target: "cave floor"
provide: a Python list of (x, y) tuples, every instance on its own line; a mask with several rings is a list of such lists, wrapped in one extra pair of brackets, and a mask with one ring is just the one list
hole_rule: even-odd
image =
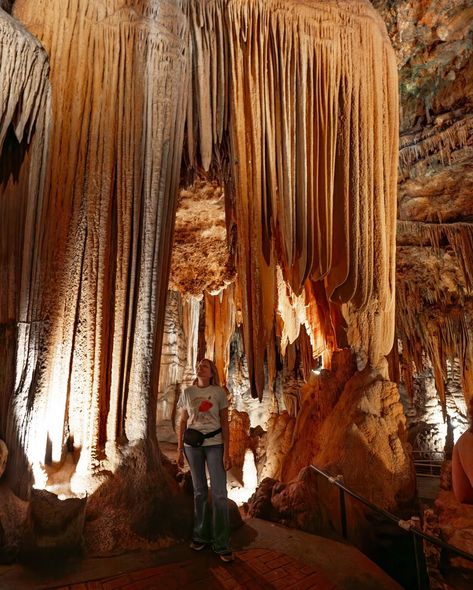
[(156, 551), (141, 551), (105, 558), (90, 558), (72, 562), (57, 560), (50, 565), (23, 566), (16, 564), (0, 567), (0, 590), (43, 590), (47, 589), (76, 590), (144, 590), (148, 589), (183, 590), (291, 589), (296, 590), (312, 589), (323, 590), (401, 590), (400, 586), (360, 552), (351, 546), (258, 519), (250, 519), (231, 537), (235, 553), (235, 562), (225, 565), (208, 550), (196, 553), (182, 543)]

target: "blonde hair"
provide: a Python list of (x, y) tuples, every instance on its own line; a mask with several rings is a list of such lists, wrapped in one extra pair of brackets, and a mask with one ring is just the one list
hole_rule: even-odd
[[(207, 358), (204, 358), (199, 361), (199, 365), (204, 361), (208, 363), (210, 367), (211, 371), (211, 376), (210, 383), (211, 385), (220, 386), (220, 381), (218, 371), (214, 361), (211, 360)], [(198, 383), (197, 382), (197, 377), (194, 381), (194, 384)]]

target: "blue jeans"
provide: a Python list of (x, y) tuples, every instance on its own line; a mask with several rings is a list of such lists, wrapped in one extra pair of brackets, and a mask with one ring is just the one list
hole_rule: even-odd
[[(184, 451), (191, 470), (194, 494), (194, 515), (193, 540), (197, 542), (212, 544), (212, 549), (217, 553), (222, 553), (229, 550), (229, 540), (230, 534), (226, 479), (226, 474), (223, 464), (223, 444), (198, 447), (185, 446)], [(208, 500), (208, 490), (205, 466), (207, 464), (210, 477), (212, 504), (212, 524), (210, 518)]]

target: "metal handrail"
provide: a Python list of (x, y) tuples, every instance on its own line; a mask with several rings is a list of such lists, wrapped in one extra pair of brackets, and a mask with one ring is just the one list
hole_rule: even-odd
[[(343, 477), (340, 475), (334, 477), (315, 466), (310, 463), (310, 467), (323, 476), (331, 483), (336, 485), (340, 489), (368, 507), (375, 512), (382, 515), (389, 520), (397, 524), (400, 528), (417, 536), (443, 549), (450, 551), (467, 560), (473, 562), (473, 555), (445, 542), (438, 538), (425, 533), (413, 525), (411, 520), (403, 520), (386, 510), (377, 506), (362, 496), (351, 490), (342, 483)], [(345, 531), (344, 537), (346, 537), (346, 520), (342, 525), (342, 530)], [(342, 514), (342, 518), (346, 518), (346, 513), (343, 507)]]
[(443, 461), (439, 461), (428, 459), (414, 459), (414, 466), (416, 471), (416, 475), (426, 477), (424, 476), (439, 478), (441, 474), (442, 465)]
[(440, 457), (439, 461), (443, 461), (445, 458), (445, 451), (423, 451), (417, 450), (415, 451), (411, 451), (413, 455), (423, 455), (430, 456), (435, 455), (438, 457)]

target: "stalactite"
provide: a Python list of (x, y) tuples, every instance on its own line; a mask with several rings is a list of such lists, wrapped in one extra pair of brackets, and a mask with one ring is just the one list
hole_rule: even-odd
[[(447, 361), (456, 359), (460, 359), (460, 365), (465, 396), (467, 400), (471, 398), (471, 368), (473, 364), (473, 352), (469, 343), (469, 334), (472, 329), (468, 315), (458, 307), (444, 308), (439, 312), (435, 312), (435, 308), (424, 308), (420, 302), (417, 308), (413, 310), (414, 297), (410, 296), (408, 300), (410, 311), (402, 307), (406, 297), (401, 295), (398, 304), (399, 309), (397, 316), (398, 333), (402, 344), (402, 358), (403, 378), (405, 382), (407, 391), (413, 396), (413, 384), (412, 367), (416, 368), (417, 372), (421, 372), (427, 365), (427, 361), (432, 365), (436, 387), (442, 407), (446, 412), (445, 382), (447, 375)], [(400, 295), (404, 291), (400, 285)]]
[(234, 286), (232, 283), (215, 295), (205, 293), (205, 325), (206, 357), (214, 360), (219, 374), (220, 381), (223, 385), (227, 383), (228, 377), (228, 370), (230, 358), (230, 342), (236, 326), (236, 310), (234, 296)]
[(458, 264), (463, 273), (465, 285), (468, 290), (473, 290), (473, 260), (471, 254), (473, 251), (473, 224), (464, 222), (446, 224), (436, 223), (425, 223), (410, 221), (398, 221), (398, 231), (401, 243), (407, 242), (412, 244), (427, 245), (433, 246), (436, 250), (440, 250), (440, 244), (446, 240), (451, 247), (458, 261)]
[[(234, 207), (237, 227), (237, 262), (242, 294), (245, 345), (251, 383), (261, 397), (264, 383), (263, 359), (273, 340), (276, 263), (281, 264), (284, 278), (297, 296), (301, 293), (307, 279), (325, 280), (328, 297), (338, 303), (349, 302), (361, 325), (368, 319), (375, 331), (358, 330), (355, 335), (363, 340), (351, 343), (367, 350), (371, 364), (376, 364), (392, 347), (394, 319), (394, 263), (398, 140), (397, 67), (382, 21), (366, 1), (297, 3), (289, 0), (261, 1), (208, 0), (204, 2), (189, 1), (194, 66), (196, 97), (193, 101), (191, 141), (200, 143), (203, 167), (209, 167), (210, 137), (219, 139), (222, 127), (228, 126), (231, 150), (231, 166), (235, 195), (228, 195)], [(230, 113), (208, 99), (218, 95), (216, 70), (230, 81)], [(223, 13), (227, 26), (226, 35), (219, 35)], [(197, 154), (192, 144), (188, 153)], [(210, 42), (208, 31), (214, 31)]]
[(278, 281), (278, 313), (282, 320), (282, 330), (280, 336), (280, 347), (282, 355), (285, 355), (287, 345), (295, 342), (299, 335), (301, 324), (305, 318), (305, 295), (304, 293), (298, 297), (294, 295), (284, 280), (280, 268), (278, 267), (277, 277)]
[(302, 327), (304, 327), (304, 332), (309, 339), (313, 358), (319, 356), (327, 346), (336, 348), (330, 324), (328, 305), (324, 307), (327, 302), (323, 285), (307, 280), (305, 289), (300, 296), (296, 296), (288, 284), (284, 281), (281, 269), (278, 267), (277, 271), (278, 287), (278, 314), (281, 319), (280, 344), (281, 355), (285, 355), (288, 344), (293, 344), (300, 336)]
[(183, 327), (187, 345), (186, 366), (182, 382), (182, 387), (186, 387), (191, 385), (196, 375), (197, 358), (198, 354), (199, 320), (199, 315), (201, 304), (201, 298), (192, 297), (188, 297), (183, 299)]
[[(39, 334), (42, 345), (39, 359), (29, 356), (28, 366), (37, 362), (41, 369), (34, 384), (27, 378), (15, 394), (20, 400), (31, 391), (33, 403), (23, 409), (26, 450), (32, 462), (43, 463), (47, 441), (51, 440), (53, 461), (60, 461), (67, 436), (82, 453), (76, 475), (86, 477), (106, 454), (114, 465), (117, 442), (155, 439), (157, 368), (155, 360), (160, 354), (176, 195), (181, 159), (188, 80), (188, 25), (179, 0), (156, 2), (137, 1), (132, 4), (109, 0), (102, 2), (20, 0), (15, 3), (15, 14), (41, 41), (50, 55), (54, 123), (51, 152), (45, 187), (46, 202), (41, 222), (46, 230), (38, 252), (33, 253), (44, 262), (44, 274), (25, 285), (24, 293), (41, 293), (40, 313), (49, 318), (49, 326)], [(90, 491), (90, 481), (77, 485)]]
[[(402, 344), (402, 357), (403, 373), (408, 391), (413, 396), (412, 370), (414, 366), (419, 373), (430, 363), (433, 370), (436, 386), (443, 409), (446, 411), (445, 382), (448, 361), (459, 360), (466, 400), (471, 396), (470, 380), (473, 363), (473, 351), (470, 344), (471, 322), (472, 267), (469, 255), (472, 245), (472, 229), (468, 223), (441, 224), (428, 224), (409, 222), (398, 222), (398, 230), (401, 244), (398, 248), (398, 271), (396, 319), (398, 336)], [(412, 264), (412, 257), (419, 259), (419, 268)]]
[(428, 127), (421, 131), (413, 134), (407, 134), (401, 137), (399, 157), (400, 171), (404, 178), (416, 175), (419, 171), (418, 167), (421, 162), (424, 169), (430, 164), (440, 161), (442, 168), (452, 163), (455, 150), (460, 150), (473, 143), (473, 115), (463, 115), (459, 113), (460, 120), (438, 121), (438, 124)]

